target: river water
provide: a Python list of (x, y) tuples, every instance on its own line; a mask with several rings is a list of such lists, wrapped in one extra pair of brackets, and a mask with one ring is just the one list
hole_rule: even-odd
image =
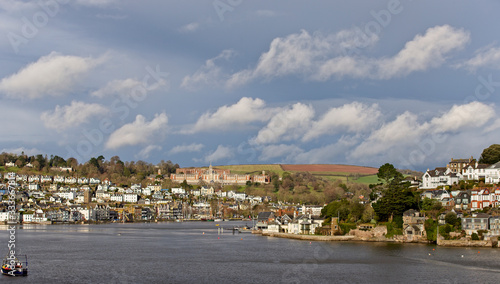
[[(178, 223), (79, 225), (26, 225), (16, 230), (16, 246), (18, 254), (28, 254), (29, 276), (22, 278), (0, 277), (0, 282), (25, 283), (500, 283), (500, 249), (482, 248), (445, 248), (432, 245), (346, 242), (314, 242), (266, 237), (249, 234), (233, 234), (229, 229), (236, 225), (245, 225), (245, 222), (221, 222), (219, 226), (212, 222), (186, 222)], [(9, 234), (4, 226), (0, 226), (0, 253), (6, 253)], [(217, 234), (220, 227), (227, 228), (222, 235)]]

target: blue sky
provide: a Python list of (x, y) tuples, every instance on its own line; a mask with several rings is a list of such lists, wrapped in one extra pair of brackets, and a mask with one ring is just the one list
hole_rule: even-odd
[(183, 166), (201, 166), (210, 164), (303, 163), (351, 164), (378, 167), (387, 162), (402, 168), (421, 170), (445, 165), (451, 158), (479, 157), (483, 149), (499, 141), (500, 117), (496, 108), (500, 91), (500, 38), (498, 33), (500, 1), (313, 1), (263, 1), (251, 0), (160, 1), (76, 0), (24, 1), (0, 0), (0, 73), (1, 151), (32, 154), (42, 153), (77, 158), (80, 163), (101, 154), (108, 158), (117, 155), (123, 160), (143, 160), (154, 163), (169, 159)]

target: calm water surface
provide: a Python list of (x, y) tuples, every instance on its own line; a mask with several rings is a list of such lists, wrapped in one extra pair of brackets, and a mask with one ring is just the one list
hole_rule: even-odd
[[(15, 283), (500, 283), (500, 249), (476, 248), (445, 248), (428, 245), (339, 242), (314, 242), (265, 237), (249, 234), (234, 234), (226, 229), (223, 235), (218, 235), (216, 222), (185, 222), (181, 223), (80, 225), (61, 225), (43, 226), (27, 225), (17, 230), (16, 241), (19, 254), (28, 254), (30, 276), (23, 278), (0, 277), (0, 281)], [(0, 232), (0, 253), (5, 254), (7, 250), (8, 233), (3, 225)], [(246, 224), (239, 222), (223, 222), (219, 225), (226, 228)]]

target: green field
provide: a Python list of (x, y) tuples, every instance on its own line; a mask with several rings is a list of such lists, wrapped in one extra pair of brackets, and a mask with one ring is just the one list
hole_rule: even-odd
[(267, 173), (272, 172), (279, 174), (281, 176), (284, 171), (283, 170), (279, 164), (261, 164), (259, 165), (240, 165), (218, 166), (214, 166), (214, 168), (226, 169), (230, 169), (231, 173), (238, 174), (260, 174), (263, 170)]
[(378, 184), (380, 182), (377, 175), (371, 175), (369, 176), (365, 176), (361, 177), (354, 181), (354, 182), (366, 184)]
[(17, 167), (10, 167), (6, 169), (5, 168), (4, 166), (0, 166), (0, 171), (3, 172), (15, 172), (17, 173), (20, 169)]
[[(317, 177), (332, 181), (336, 180), (340, 180), (343, 182), (349, 182), (367, 184), (374, 184), (379, 182), (376, 175), (360, 175), (356, 178), (353, 173), (341, 172), (336, 172), (312, 171), (311, 174)], [(266, 171), (266, 173), (273, 172), (279, 174), (281, 177), (284, 172), (280, 164), (256, 164), (254, 165), (240, 165), (218, 166), (214, 166), (214, 168), (227, 169), (231, 170), (231, 173), (238, 174), (259, 174), (263, 171)]]
[(361, 176), (357, 178), (347, 175), (339, 173), (333, 173), (333, 172), (329, 174), (321, 174), (311, 173), (315, 176), (328, 180), (332, 181), (339, 180), (343, 182), (348, 182), (366, 184), (374, 184), (379, 183), (377, 175), (375, 175)]

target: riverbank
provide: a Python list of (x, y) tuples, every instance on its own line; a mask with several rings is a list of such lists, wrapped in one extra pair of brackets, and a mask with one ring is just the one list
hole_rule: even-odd
[[(300, 240), (311, 241), (321, 241), (344, 242), (348, 241), (365, 242), (375, 242), (398, 243), (416, 243), (429, 244), (429, 242), (405, 242), (397, 239), (391, 238), (380, 237), (368, 238), (361, 238), (353, 235), (335, 236), (311, 235), (301, 235), (286, 233), (264, 232), (259, 231), (255, 231), (253, 233), (268, 237), (284, 238)], [(437, 246), (452, 247), (479, 247), (498, 248), (498, 242), (496, 241), (485, 240), (481, 241), (463, 240), (444, 240), (440, 239), (437, 244)]]
[(353, 241), (376, 242), (397, 242), (392, 239), (382, 238), (364, 239), (354, 236), (350, 235), (336, 236), (312, 235), (301, 235), (286, 233), (262, 232), (254, 232), (263, 236), (293, 239), (311, 241)]

